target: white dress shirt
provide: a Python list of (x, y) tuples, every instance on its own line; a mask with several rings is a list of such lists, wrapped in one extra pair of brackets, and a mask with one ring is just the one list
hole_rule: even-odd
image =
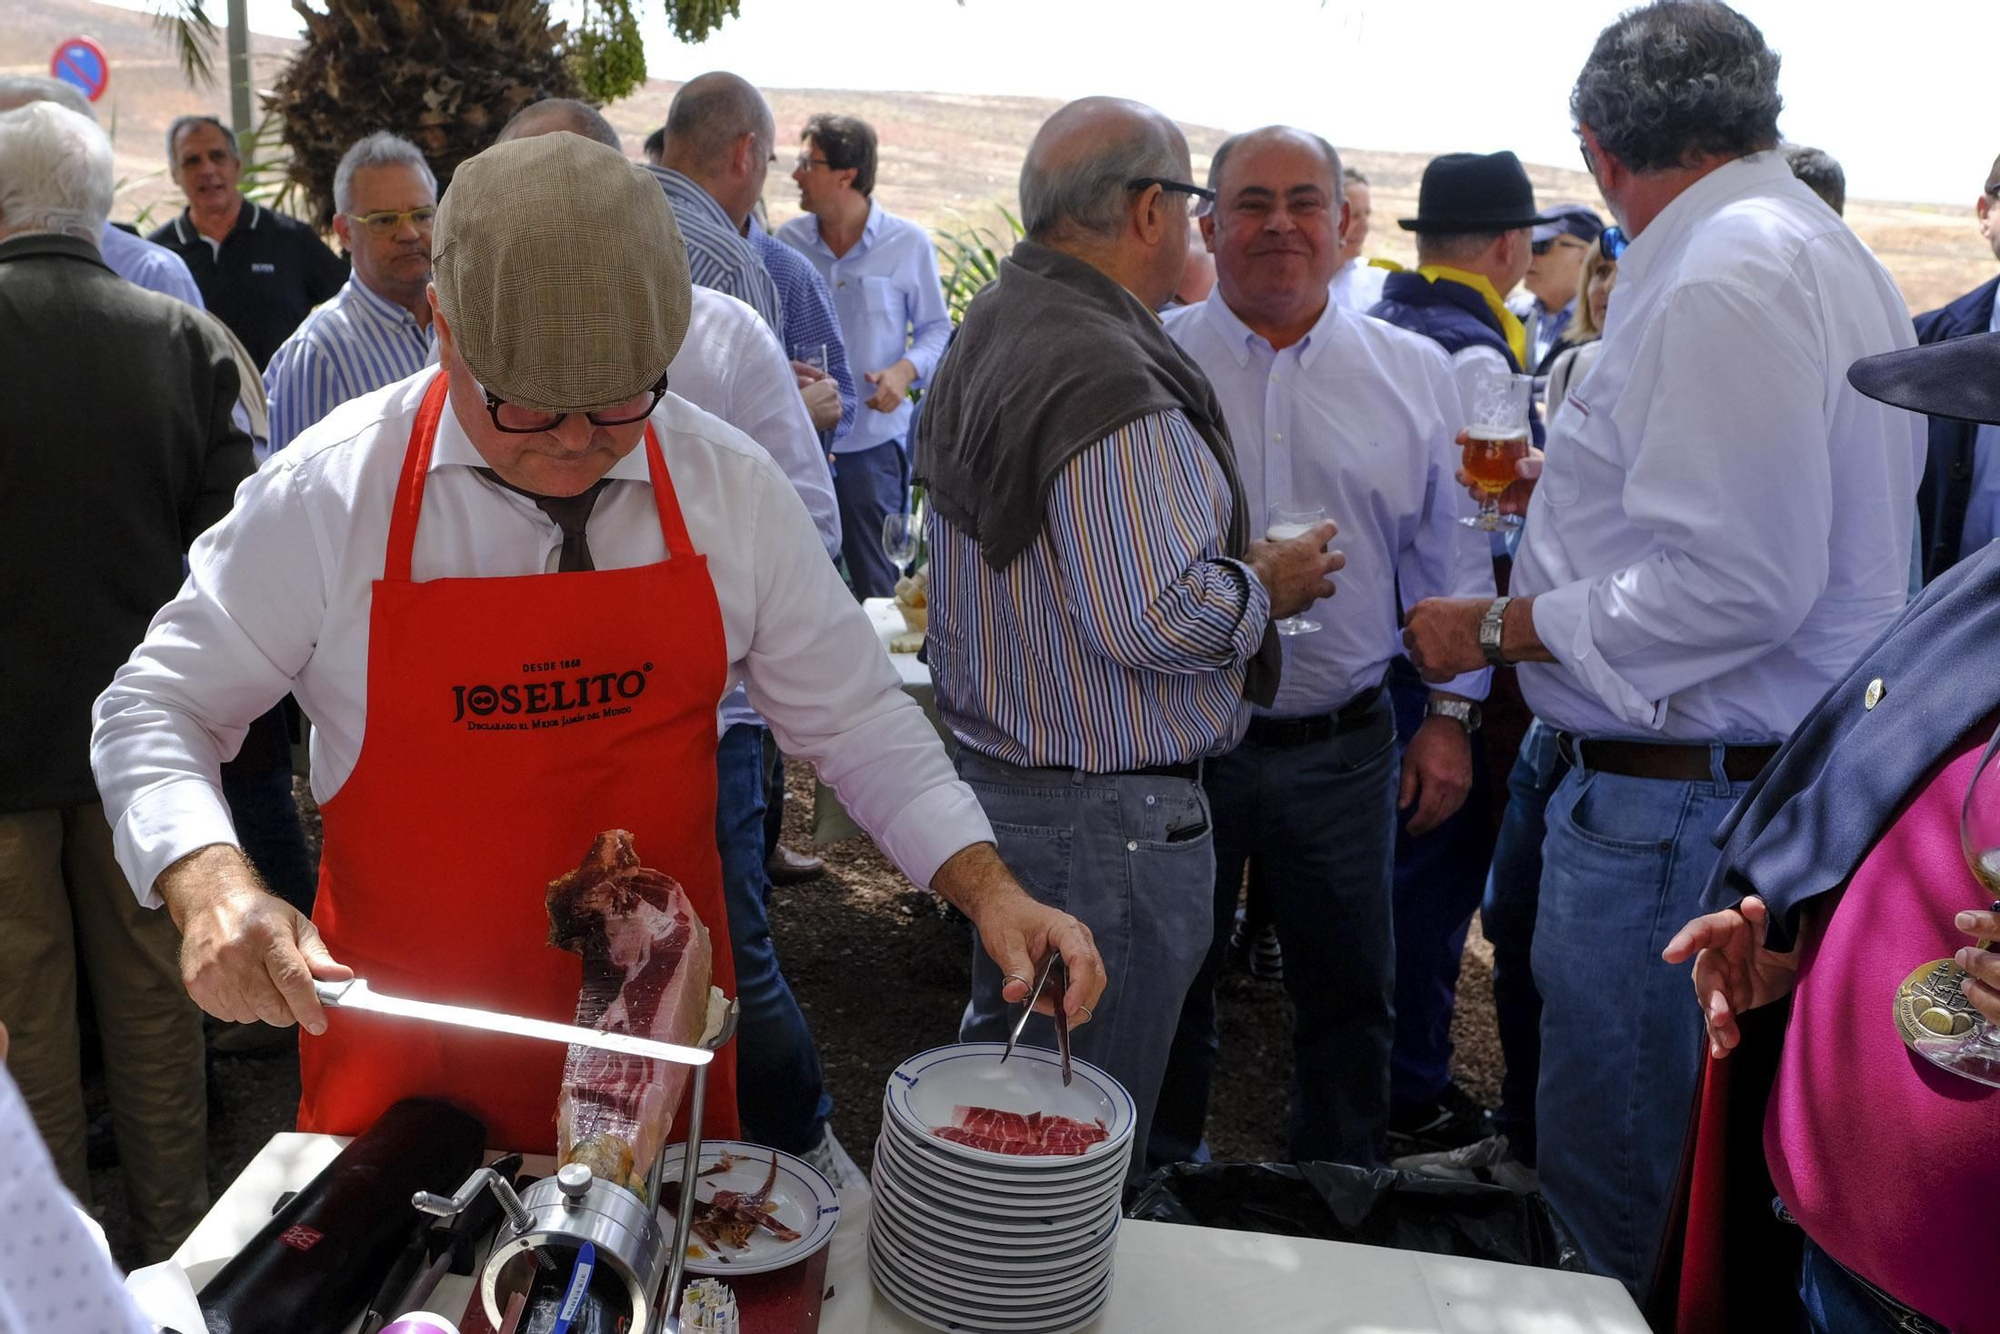
[(811, 260), (831, 289), (860, 403), (852, 428), (833, 445), (835, 454), (871, 449), (892, 440), (907, 443), (913, 406), (906, 399), (891, 413), (882, 413), (865, 405), (874, 388), (863, 377), (907, 358), (918, 371), (913, 385), (923, 387), (935, 369), (953, 330), (937, 269), (935, 246), (923, 227), (889, 213), (873, 202), (861, 237), (844, 255), (837, 257), (821, 238), (817, 217), (809, 213), (785, 222), (776, 235)]
[[(91, 757), (121, 865), (147, 904), (159, 871), (201, 845), (235, 842), (217, 766), (236, 750), (249, 723), (290, 690), (313, 721), (312, 782), (321, 803), (337, 794), (352, 770), (364, 739), (371, 583), (382, 575), (393, 495), (428, 372), (343, 404), (242, 484), (233, 513), (195, 542), (188, 581), (98, 701)], [(867, 617), (846, 592), (790, 481), (750, 438), (669, 392), (653, 417), (692, 543), (706, 558), (721, 611), (730, 670), (724, 694), (740, 680), (789, 753), (810, 760), (900, 868), (921, 885), (957, 850), (992, 837), (973, 793), (957, 780), (931, 725), (900, 685)], [(493, 485), (473, 471), (484, 463), (448, 407), (438, 429), (413, 556), (413, 578), (503, 577), (556, 571), (561, 531), (529, 498)], [(618, 461), (589, 521), (589, 545), (600, 570), (649, 564), (666, 558), (643, 446)]]
[[(1278, 352), (1229, 308), (1218, 285), (1204, 302), (1167, 313), (1166, 330), (1208, 376), (1224, 412), (1254, 532), (1264, 532), (1271, 504), (1323, 509), (1340, 529), (1332, 545), (1346, 554), (1347, 566), (1334, 577), (1338, 593), (1308, 610), (1321, 631), (1284, 638), (1279, 691), (1269, 713), (1283, 717), (1324, 715), (1383, 680), (1390, 661), (1403, 653), (1397, 598), (1407, 607), (1431, 596), (1494, 596), (1492, 569), (1485, 536), (1456, 522), (1472, 503), (1454, 479), (1461, 406), (1447, 357), (1434, 342), (1367, 316), (1355, 316), (1330, 300), (1306, 337)], [(1490, 673), (1482, 668), (1438, 688), (1484, 699)]]
[(1391, 270), (1371, 263), (1364, 258), (1357, 258), (1349, 261), (1336, 271), (1330, 285), (1331, 296), (1342, 308), (1358, 314), (1367, 314), (1381, 299), (1384, 285)]
[(1926, 450), (1923, 418), (1864, 398), (1847, 383), (1847, 368), (1860, 357), (1914, 345), (1912, 322), (1894, 283), (1867, 249), (1771, 152), (1727, 163), (1685, 190), (1642, 231), (1622, 257), (1602, 350), (1588, 380), (1572, 388), (1552, 434), (1513, 573), (1513, 592), (1536, 595), (1533, 624), (1557, 664), (1522, 664), (1518, 676), (1529, 705), (1549, 725), (1583, 734), (1762, 742), (1783, 737), (1905, 606), (1914, 493)]

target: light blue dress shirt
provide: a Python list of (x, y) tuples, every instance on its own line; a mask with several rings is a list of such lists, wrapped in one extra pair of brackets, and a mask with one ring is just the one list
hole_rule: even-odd
[(774, 332), (783, 328), (785, 311), (777, 287), (754, 246), (736, 231), (733, 221), (704, 187), (675, 170), (650, 166), (646, 168), (658, 180), (670, 202), (689, 263), (690, 278), (693, 284), (719, 290), (749, 305)]
[[(1330, 713), (1383, 680), (1390, 662), (1402, 654), (1400, 612), (1427, 597), (1494, 597), (1492, 566), (1485, 535), (1457, 522), (1475, 507), (1453, 477), (1460, 452), (1453, 442), (1463, 415), (1450, 360), (1432, 340), (1346, 310), (1331, 299), (1306, 337), (1280, 351), (1247, 327), (1226, 303), (1219, 285), (1204, 302), (1167, 313), (1166, 331), (1210, 379), (1229, 429), (1253, 531), (1264, 533), (1270, 505), (1322, 510), (1339, 528), (1332, 545), (1348, 558), (1334, 580), (1338, 593), (1307, 613), (1323, 629), (1283, 639), (1284, 664), (1270, 715), (1299, 718)], [(1438, 687), (1475, 700), (1485, 698), (1491, 672), (1482, 668)]]
[(914, 386), (922, 387), (934, 371), (953, 331), (938, 274), (935, 247), (923, 227), (888, 213), (873, 201), (861, 238), (842, 256), (837, 257), (821, 238), (817, 218), (807, 213), (780, 226), (777, 236), (807, 257), (830, 286), (861, 403), (850, 431), (833, 445), (835, 454), (859, 452), (894, 440), (907, 448), (913, 408), (907, 400), (887, 414), (866, 406), (873, 388), (864, 378), (907, 357), (918, 371)]
[(315, 309), (274, 354), (263, 376), (269, 407), (270, 451), (276, 452), (343, 403), (418, 373), (436, 353), (433, 332), (420, 326), (411, 312), (379, 295), (352, 276), (334, 298)]
[(143, 288), (180, 299), (199, 309), (206, 309), (197, 285), (185, 262), (171, 250), (120, 229), (107, 222), (100, 235), (99, 250), (105, 264), (121, 277)]
[(815, 355), (823, 350), (826, 360), (823, 368), (839, 388), (842, 411), (839, 423), (821, 435), (822, 443), (830, 444), (851, 429), (859, 407), (854, 374), (850, 367), (831, 292), (816, 268), (803, 256), (764, 230), (754, 215), (748, 221), (746, 237), (756, 248), (779, 291), (784, 313), (784, 325), (778, 334), (790, 359), (811, 364)]

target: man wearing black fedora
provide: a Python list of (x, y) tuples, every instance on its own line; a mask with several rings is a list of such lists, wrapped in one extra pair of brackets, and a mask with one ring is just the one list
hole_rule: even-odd
[[(1528, 720), (1508, 670), (1502, 670), (1489, 693), (1482, 733), (1474, 747), (1473, 788), (1456, 814), (1422, 836), (1399, 830), (1395, 852), (1396, 1028), (1392, 1055), (1390, 1153), (1395, 1157), (1448, 1154), (1495, 1142), (1492, 1116), (1452, 1081), (1450, 1032), (1462, 947), (1470, 918), (1483, 897), (1495, 841), (1492, 773), (1505, 772)], [(1531, 371), (1529, 334), (1503, 301), (1532, 263), (1532, 229), (1549, 221), (1536, 211), (1532, 185), (1514, 153), (1450, 153), (1428, 163), (1420, 186), (1418, 217), (1400, 220), (1400, 227), (1417, 233), (1418, 268), (1390, 274), (1372, 315), (1436, 341), (1450, 357), (1463, 396), (1485, 373)], [(1405, 661), (1393, 664), (1388, 683), (1404, 739), (1421, 718), (1428, 689)], [(1507, 559), (1496, 543), (1495, 586), (1506, 590)], [(1524, 1184), (1531, 1179), (1523, 1170), (1506, 1178)], [(1534, 442), (1542, 441), (1542, 424), (1533, 422)]]

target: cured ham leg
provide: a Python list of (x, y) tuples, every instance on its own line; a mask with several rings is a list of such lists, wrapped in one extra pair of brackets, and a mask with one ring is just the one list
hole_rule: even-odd
[[(706, 1021), (712, 961), (709, 935), (680, 885), (664, 873), (642, 866), (628, 831), (612, 830), (599, 834), (578, 868), (551, 883), (547, 897), (551, 944), (582, 956), (583, 976), (575, 1016), (577, 1025), (689, 1045), (699, 1044)], [(597, 1175), (645, 1195), (644, 1175), (666, 1140), (691, 1076), (689, 1067), (573, 1045), (568, 1051), (558, 1109), (558, 1163), (583, 1162)]]

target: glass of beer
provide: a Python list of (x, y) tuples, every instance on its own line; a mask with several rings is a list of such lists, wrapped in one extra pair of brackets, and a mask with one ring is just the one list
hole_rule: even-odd
[[(1269, 510), (1269, 522), (1265, 536), (1268, 541), (1285, 541), (1304, 536), (1325, 520), (1324, 507), (1304, 507), (1292, 505), (1272, 504)], [(1277, 620), (1274, 624), (1278, 633), (1286, 637), (1321, 631), (1324, 627), (1318, 622), (1302, 614)]]
[(1505, 371), (1486, 372), (1476, 382), (1472, 398), (1470, 420), (1460, 438), (1463, 445), (1462, 468), (1482, 492), (1477, 516), (1462, 516), (1459, 522), (1481, 531), (1495, 532), (1520, 525), (1519, 516), (1500, 514), (1497, 498), (1519, 479), (1517, 463), (1527, 455), (1531, 432), (1529, 416), (1534, 377)]

